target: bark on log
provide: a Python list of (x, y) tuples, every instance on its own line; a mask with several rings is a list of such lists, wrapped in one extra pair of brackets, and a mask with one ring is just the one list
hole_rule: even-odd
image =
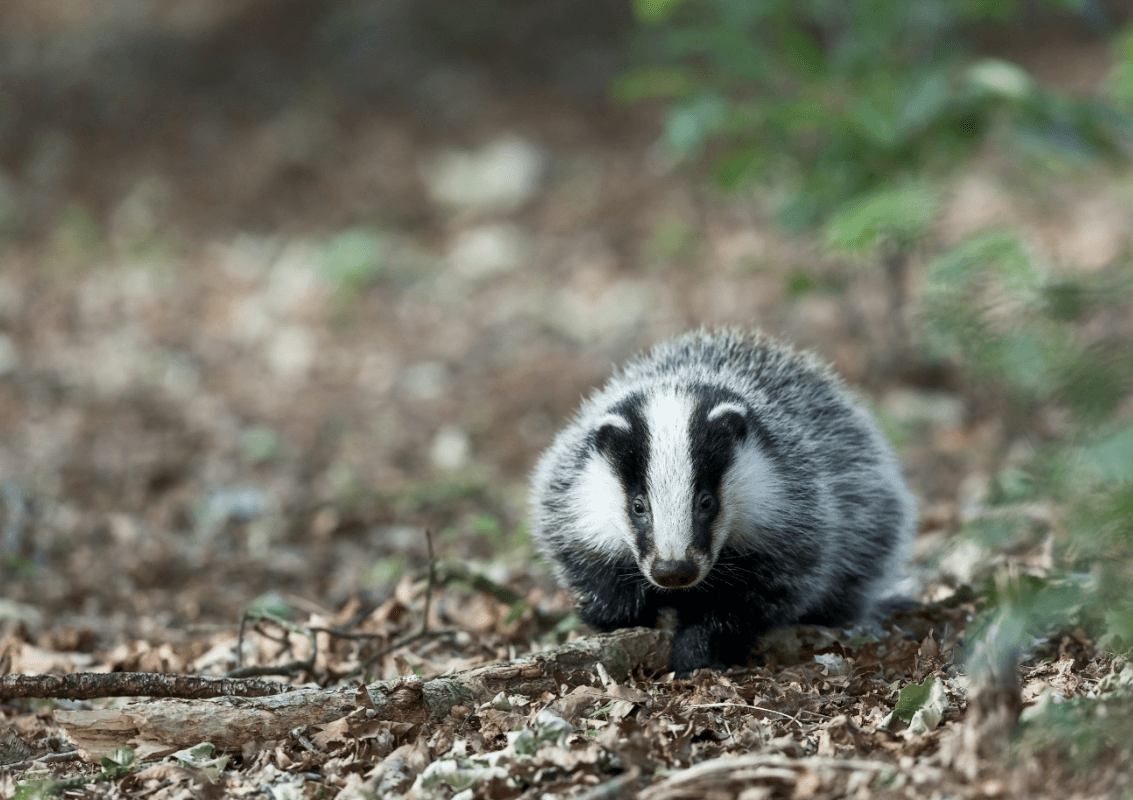
[[(55, 717), (72, 741), (84, 751), (84, 756), (95, 762), (122, 746), (132, 746), (138, 759), (160, 757), (208, 740), (222, 751), (238, 751), (247, 742), (285, 739), (294, 728), (338, 720), (357, 708), (356, 687), (349, 686), (332, 689), (301, 689), (264, 698), (228, 697), (215, 700), (161, 699), (134, 703), (118, 709), (86, 711), (55, 711)], [(413, 677), (373, 683), (366, 688), (379, 719), (428, 725), (447, 718), (453, 706), (488, 702), (501, 691), (535, 697), (547, 691), (558, 693), (561, 683), (570, 687), (594, 682), (596, 666), (600, 662), (613, 680), (623, 680), (634, 668), (656, 671), (667, 669), (671, 648), (671, 636), (661, 631), (636, 627), (582, 639), (557, 649), (429, 680)]]
[(195, 699), (228, 696), (264, 696), (293, 691), (294, 687), (278, 683), (255, 680), (205, 677), (167, 673), (73, 673), (60, 675), (12, 675), (0, 676), (0, 699), (29, 697), (42, 698), (84, 700), (103, 697), (173, 697)]

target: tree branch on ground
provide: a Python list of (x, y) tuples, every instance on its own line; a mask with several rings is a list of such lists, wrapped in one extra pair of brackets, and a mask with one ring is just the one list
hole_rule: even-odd
[(44, 698), (80, 700), (108, 697), (139, 697), (201, 699), (225, 696), (232, 697), (261, 697), (292, 691), (294, 687), (284, 684), (264, 681), (206, 677), (163, 673), (73, 673), (64, 675), (14, 675), (0, 676), (0, 699), (23, 698)]
[[(85, 756), (96, 760), (122, 746), (133, 747), (139, 759), (160, 757), (207, 740), (223, 751), (237, 751), (247, 742), (282, 740), (300, 726), (324, 724), (345, 716), (359, 707), (358, 686), (347, 686), (330, 689), (300, 689), (265, 698), (231, 697), (213, 701), (168, 699), (132, 704), (118, 709), (58, 711), (54, 715), (72, 741), (85, 751)], [(597, 665), (601, 663), (612, 680), (623, 680), (632, 670), (661, 671), (668, 666), (672, 640), (667, 632), (635, 627), (582, 639), (548, 651), (427, 680), (415, 676), (373, 683), (365, 687), (378, 719), (431, 725), (447, 717), (456, 705), (488, 702), (501, 691), (536, 698), (547, 692), (559, 693), (562, 686), (591, 685), (597, 681)]]

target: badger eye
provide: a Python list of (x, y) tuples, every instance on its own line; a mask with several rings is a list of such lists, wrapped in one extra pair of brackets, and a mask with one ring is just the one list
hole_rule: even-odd
[(697, 511), (703, 514), (712, 514), (716, 509), (716, 501), (711, 492), (705, 490), (699, 493), (696, 500), (696, 505)]
[(644, 516), (647, 512), (647, 506), (643, 498), (639, 496), (634, 499), (631, 504), (631, 509), (634, 515), (639, 516)]

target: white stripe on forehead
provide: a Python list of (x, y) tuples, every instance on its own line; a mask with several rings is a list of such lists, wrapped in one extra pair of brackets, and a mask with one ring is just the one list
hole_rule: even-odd
[(685, 559), (692, 532), (692, 499), (694, 478), (691, 451), (690, 426), (694, 403), (691, 397), (668, 389), (649, 397), (644, 412), (649, 435), (649, 450), (646, 479), (646, 485), (652, 513), (653, 539), (659, 558), (663, 560), (680, 560)]

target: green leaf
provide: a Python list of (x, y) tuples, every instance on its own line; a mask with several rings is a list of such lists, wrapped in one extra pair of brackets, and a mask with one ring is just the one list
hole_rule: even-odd
[(900, 690), (898, 701), (893, 712), (893, 716), (907, 723), (913, 719), (914, 714), (922, 708), (929, 699), (936, 680), (928, 677), (923, 684), (908, 684)]
[(1133, 482), (1133, 425), (1128, 425), (1086, 447), (1083, 452), (1083, 456), (1090, 470), (1100, 476), (1103, 480), (1120, 483)]
[(820, 77), (825, 68), (825, 56), (820, 45), (810, 33), (794, 26), (781, 33), (778, 43), (779, 48), (790, 63), (798, 73), (812, 79)]
[(879, 107), (872, 98), (864, 98), (853, 107), (852, 118), (861, 132), (876, 144), (880, 145), (885, 148), (890, 148), (897, 142), (899, 135), (897, 122), (893, 115), (886, 110)]
[(285, 618), (290, 614), (291, 608), (279, 592), (273, 590), (265, 593), (251, 601), (246, 610), (250, 616), (264, 617)]
[(658, 24), (669, 18), (679, 6), (684, 4), (687, 0), (634, 0), (634, 10), (639, 20), (648, 24)]
[(118, 767), (126, 767), (132, 765), (135, 760), (135, 754), (132, 748), (124, 746), (115, 749), (111, 755), (101, 759), (101, 765), (104, 769), (109, 770)]
[(900, 140), (907, 139), (910, 135), (934, 124), (948, 106), (951, 95), (951, 79), (946, 68), (940, 68), (932, 71), (913, 83), (898, 114), (897, 129)]
[(719, 129), (723, 122), (727, 108), (725, 100), (716, 92), (703, 92), (677, 106), (667, 114), (664, 127), (664, 138), (671, 151), (680, 158), (698, 153), (707, 138)]
[(1009, 100), (1020, 101), (1032, 97), (1035, 92), (1035, 86), (1031, 77), (1023, 68), (1002, 59), (988, 58), (977, 62), (970, 67), (967, 73), (967, 82), (973, 87), (987, 94)]
[(715, 160), (711, 166), (712, 175), (720, 187), (729, 190), (738, 188), (762, 169), (767, 162), (767, 151), (759, 144), (751, 146), (732, 150)]
[(214, 781), (226, 767), (229, 757), (225, 755), (217, 755), (215, 746), (210, 742), (204, 742), (195, 746), (173, 753), (170, 757), (190, 767), (203, 770)]
[(682, 65), (640, 67), (624, 72), (615, 78), (611, 87), (611, 95), (615, 101), (623, 103), (632, 103), (650, 99), (687, 96), (695, 90), (699, 83), (691, 69)]
[(912, 184), (906, 186), (878, 191), (841, 206), (832, 216), (826, 227), (827, 243), (836, 248), (853, 251), (873, 250), (886, 239), (896, 239), (903, 244), (921, 238), (930, 225), (939, 208), (939, 199), (935, 191), (923, 184)]
[(324, 246), (322, 252), (322, 273), (326, 283), (336, 291), (352, 295), (375, 280), (387, 267), (387, 241), (379, 234), (364, 228), (352, 228), (334, 235)]
[(951, 294), (961, 293), (976, 280), (984, 278), (990, 273), (1006, 281), (1012, 289), (1029, 289), (1035, 286), (1038, 276), (1029, 254), (1015, 232), (1007, 229), (996, 229), (966, 239), (934, 260), (929, 266), (928, 273), (935, 287)]

